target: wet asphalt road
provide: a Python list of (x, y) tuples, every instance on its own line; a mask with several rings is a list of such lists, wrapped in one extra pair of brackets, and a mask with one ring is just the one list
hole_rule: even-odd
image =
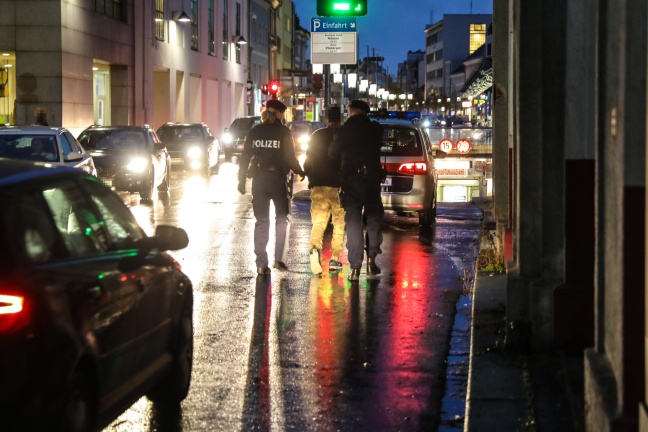
[[(140, 223), (151, 234), (156, 224), (170, 224), (185, 228), (191, 241), (187, 249), (173, 253), (193, 282), (195, 291), (194, 312), (195, 347), (193, 376), (189, 396), (178, 410), (159, 411), (145, 398), (140, 399), (104, 431), (233, 431), (240, 430), (353, 431), (436, 430), (443, 421), (441, 406), (445, 391), (446, 363), (457, 303), (467, 288), (465, 281), (477, 257), (482, 211), (470, 204), (440, 204), (436, 225), (424, 233), (419, 230), (417, 218), (387, 215), (383, 225), (383, 254), (376, 259), (383, 272), (379, 278), (368, 279), (362, 271), (360, 283), (352, 286), (346, 279), (349, 268), (345, 253), (341, 257), (343, 272), (329, 274), (325, 264), (323, 277), (312, 276), (309, 269), (310, 203), (305, 183), (296, 183), (286, 273), (274, 269), (269, 277), (256, 277), (253, 250), (253, 218), (250, 195), (241, 196), (236, 189), (237, 164), (224, 162), (218, 174), (208, 178), (179, 172), (174, 174), (170, 194), (141, 204), (137, 195), (123, 196)], [(323, 262), (327, 263), (330, 256), (330, 228), (327, 232)], [(272, 261), (273, 232), (268, 249)]]

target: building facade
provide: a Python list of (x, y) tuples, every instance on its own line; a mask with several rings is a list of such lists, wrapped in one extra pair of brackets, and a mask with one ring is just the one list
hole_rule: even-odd
[(585, 430), (589, 431), (648, 431), (647, 382), (646, 260), (647, 252), (646, 186), (648, 71), (647, 65), (648, 7), (644, 0), (549, 0), (542, 2), (508, 0), (494, 3), (493, 50), (493, 150), (494, 214), (507, 269), (507, 328), (512, 340), (527, 341), (531, 351), (568, 351), (582, 356), (584, 367)]
[(24, 124), (46, 122), (51, 125), (62, 125), (77, 133), (91, 124), (149, 124), (156, 128), (166, 122), (206, 122), (216, 133), (229, 125), (234, 118), (245, 114), (248, 55), (246, 42), (249, 37), (247, 0), (153, 0), (131, 1), (63, 0), (58, 1), (2, 0), (0, 6), (5, 13), (0, 14), (0, 50), (7, 74), (7, 83), (0, 102), (0, 115), (6, 123)]
[(425, 28), (426, 48), (426, 61), (425, 74), (426, 97), (429, 107), (440, 98), (444, 101), (452, 96), (451, 79), (451, 73), (462, 64), (466, 58), (486, 42), (487, 30), (492, 21), (492, 14), (445, 14), (443, 19)]

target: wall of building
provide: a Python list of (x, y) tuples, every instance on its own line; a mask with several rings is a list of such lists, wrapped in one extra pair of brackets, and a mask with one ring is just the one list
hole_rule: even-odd
[[(498, 231), (511, 236), (513, 246), (507, 264), (507, 302), (508, 340), (522, 341), (519, 348), (532, 352), (566, 350), (583, 354), (585, 369), (585, 419), (587, 431), (617, 431), (646, 430), (646, 302), (646, 131), (648, 7), (644, 1), (582, 0), (548, 0), (542, 3), (511, 0), (496, 4), (494, 20), (495, 101), (493, 162), (496, 170), (494, 201)], [(500, 177), (507, 166), (508, 183)], [(497, 198), (507, 192), (509, 200)], [(497, 27), (505, 22), (506, 31)]]

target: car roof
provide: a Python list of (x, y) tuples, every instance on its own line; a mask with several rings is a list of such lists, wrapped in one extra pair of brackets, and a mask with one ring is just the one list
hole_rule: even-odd
[(118, 125), (102, 126), (94, 125), (85, 129), (84, 131), (99, 130), (134, 130), (153, 129), (148, 125)]
[(37, 125), (31, 125), (19, 126), (13, 125), (11, 126), (6, 126), (0, 127), (0, 134), (10, 134), (23, 133), (37, 135), (35, 134), (50, 135), (54, 135), (67, 130), (66, 128), (60, 127), (53, 127)]
[(185, 127), (198, 126), (202, 127), (203, 126), (208, 126), (204, 123), (177, 123), (167, 122), (159, 127), (158, 129), (160, 129), (164, 127)]
[(0, 158), (0, 187), (23, 182), (32, 179), (42, 178), (57, 174), (69, 173), (81, 175), (88, 175), (83, 170), (76, 168), (70, 168), (63, 165), (44, 162), (39, 162), (4, 158)]
[(421, 126), (418, 118), (415, 120), (396, 119), (392, 118), (372, 118), (372, 120), (381, 124), (388, 125), (394, 125), (406, 127), (420, 128)]

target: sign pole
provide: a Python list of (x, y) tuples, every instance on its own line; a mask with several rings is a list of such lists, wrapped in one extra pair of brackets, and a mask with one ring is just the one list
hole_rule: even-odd
[(330, 104), (330, 64), (324, 64), (323, 67), (324, 94), (324, 105), (323, 109), (326, 109)]

